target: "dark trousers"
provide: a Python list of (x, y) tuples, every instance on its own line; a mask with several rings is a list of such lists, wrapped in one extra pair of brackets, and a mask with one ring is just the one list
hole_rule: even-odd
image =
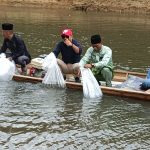
[(150, 70), (149, 68), (147, 75), (146, 79), (145, 79), (141, 85), (141, 89), (143, 90), (147, 90), (150, 89)]
[(24, 55), (22, 56), (20, 56), (14, 60), (16, 64), (17, 64), (21, 65), (21, 68), (24, 68), (28, 63), (29, 65), (30, 61), (29, 57), (28, 57)]
[(113, 77), (113, 70), (107, 67), (102, 68), (100, 71), (99, 68), (95, 74), (95, 71), (94, 73), (92, 69), (92, 71), (98, 82), (101, 81), (106, 81), (106, 86), (111, 87), (112, 87), (112, 85), (111, 81)]
[(141, 89), (144, 90), (146, 90), (150, 89), (150, 79), (145, 79), (141, 85)]

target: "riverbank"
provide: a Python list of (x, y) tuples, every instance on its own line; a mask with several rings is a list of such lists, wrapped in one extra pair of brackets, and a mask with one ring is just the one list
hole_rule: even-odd
[(86, 11), (92, 11), (109, 12), (130, 13), (141, 14), (150, 14), (150, 1), (148, 0), (104, 0), (96, 0), (98, 1), (92, 0), (52, 0), (0, 0), (1, 7), (2, 6), (6, 6), (25, 7), (30, 7), (34, 8), (38, 7), (45, 8), (60, 8), (77, 10)]

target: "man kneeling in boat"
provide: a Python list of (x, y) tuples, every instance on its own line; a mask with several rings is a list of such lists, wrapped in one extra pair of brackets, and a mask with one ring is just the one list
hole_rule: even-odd
[[(6, 57), (11, 61), (14, 60), (15, 64), (21, 65), (22, 72), (21, 73), (25, 71), (26, 71), (26, 65), (31, 62), (31, 57), (26, 47), (24, 42), (20, 37), (16, 36), (13, 32), (13, 24), (7, 23), (3, 23), (2, 26), (2, 34), (4, 38), (3, 44), (0, 50), (0, 53), (6, 53)], [(7, 53), (8, 55), (7, 50), (11, 51), (10, 52), (9, 56), (8, 57)]]
[(56, 47), (53, 51), (56, 57), (58, 57), (58, 56), (60, 52), (62, 56), (62, 60), (58, 59), (57, 58), (57, 62), (63, 74), (76, 74), (75, 77), (75, 81), (78, 82), (79, 82), (79, 77), (77, 76), (78, 72), (78, 62), (80, 61), (81, 57), (82, 49), (80, 44), (77, 40), (73, 39), (73, 34), (71, 29), (66, 29), (62, 31), (61, 35), (62, 41), (59, 42)]
[(80, 66), (84, 66), (86, 68), (90, 68), (92, 71), (98, 82), (99, 84), (99, 81), (106, 81), (106, 86), (107, 86), (111, 87), (112, 85), (111, 81), (113, 77), (113, 68), (112, 55), (112, 51), (109, 47), (102, 45), (101, 40), (101, 39), (100, 35), (94, 35), (92, 36), (91, 37), (91, 47), (89, 47), (82, 59), (80, 61)]

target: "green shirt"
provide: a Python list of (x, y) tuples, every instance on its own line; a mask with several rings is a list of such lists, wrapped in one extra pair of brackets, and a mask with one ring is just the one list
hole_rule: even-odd
[(100, 51), (95, 51), (93, 47), (88, 48), (88, 49), (83, 57), (80, 61), (80, 63), (79, 63), (82, 68), (85, 64), (90, 63), (94, 64), (95, 68), (100, 69), (100, 71), (103, 67), (107, 67), (113, 70), (112, 54), (112, 50), (109, 47), (102, 45), (102, 47)]

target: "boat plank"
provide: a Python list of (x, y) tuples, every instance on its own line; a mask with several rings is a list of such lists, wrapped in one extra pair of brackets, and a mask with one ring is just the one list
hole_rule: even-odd
[[(111, 87), (101, 86), (101, 89), (104, 94), (113, 95), (115, 96), (126, 97), (134, 98), (144, 100), (150, 100), (150, 90), (144, 91), (137, 91), (129, 89), (121, 88), (121, 89), (113, 87)], [(118, 71), (115, 71), (114, 77), (113, 81), (120, 82), (126, 81), (126, 80), (128, 77), (128, 75), (133, 75), (144, 78), (146, 77), (146, 74), (143, 73), (131, 72), (116, 70)], [(28, 82), (35, 83), (42, 82), (42, 78), (26, 76), (22, 75), (14, 75), (13, 80), (23, 82)], [(78, 90), (82, 90), (82, 83), (78, 83), (74, 82), (66, 81), (66, 87), (72, 89)]]
[(42, 78), (33, 77), (21, 75), (14, 75), (13, 78), (13, 80), (21, 82), (26, 82), (37, 83), (42, 82)]
[(103, 93), (110, 95), (120, 96), (121, 97), (127, 97), (139, 99), (146, 100), (150, 100), (150, 93), (146, 93), (145, 91), (137, 91), (129, 89), (121, 89), (110, 87), (101, 87)]
[(150, 89), (146, 90), (145, 92), (150, 94)]

